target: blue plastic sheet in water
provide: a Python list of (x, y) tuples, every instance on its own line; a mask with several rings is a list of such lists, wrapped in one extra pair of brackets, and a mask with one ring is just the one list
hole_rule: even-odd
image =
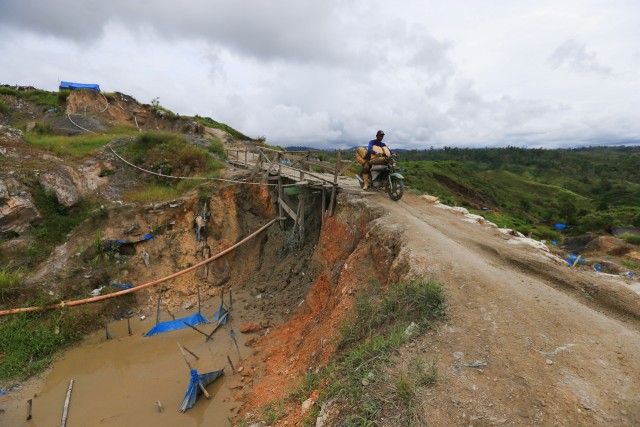
[(202, 394), (200, 387), (200, 383), (204, 388), (223, 375), (224, 369), (203, 374), (198, 374), (198, 370), (194, 369), (191, 372), (191, 380), (182, 403), (179, 408), (180, 412), (184, 412), (192, 407), (195, 403), (198, 396)]
[(145, 334), (145, 337), (181, 329), (188, 327), (186, 324), (193, 326), (203, 323), (209, 323), (209, 320), (200, 313), (198, 312), (190, 316), (170, 321), (164, 322), (159, 323), (153, 327), (150, 331)]

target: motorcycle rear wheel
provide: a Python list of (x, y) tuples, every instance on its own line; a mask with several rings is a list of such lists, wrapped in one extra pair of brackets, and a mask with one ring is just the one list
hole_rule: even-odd
[(396, 201), (400, 200), (402, 198), (404, 191), (404, 185), (402, 179), (392, 179), (390, 184), (388, 188), (388, 194), (391, 200)]

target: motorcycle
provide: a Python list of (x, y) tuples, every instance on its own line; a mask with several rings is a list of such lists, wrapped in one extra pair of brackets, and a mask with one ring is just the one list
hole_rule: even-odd
[[(381, 156), (385, 160), (384, 164), (370, 165), (369, 188), (372, 189), (383, 189), (387, 192), (390, 199), (394, 201), (400, 200), (404, 192), (404, 177), (399, 173), (400, 169), (396, 165), (396, 160), (397, 156), (394, 152), (391, 156)], [(356, 174), (356, 177), (362, 189), (364, 182), (362, 176)]]

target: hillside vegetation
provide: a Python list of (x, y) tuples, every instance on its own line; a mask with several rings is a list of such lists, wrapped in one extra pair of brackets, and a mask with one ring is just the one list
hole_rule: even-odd
[(407, 183), (413, 189), (440, 197), (443, 203), (461, 205), (472, 209), (503, 226), (508, 226), (535, 237), (554, 237), (553, 224), (563, 223), (571, 226), (571, 233), (606, 232), (612, 226), (640, 227), (640, 171), (637, 166), (640, 161), (640, 147), (601, 147), (561, 150), (549, 150), (508, 147), (487, 149), (465, 149), (447, 148), (440, 150), (415, 150), (401, 153), (401, 159), (412, 159), (402, 162)]

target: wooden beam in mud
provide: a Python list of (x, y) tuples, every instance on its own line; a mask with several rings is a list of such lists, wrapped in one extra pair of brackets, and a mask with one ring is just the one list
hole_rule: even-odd
[(71, 379), (68, 388), (64, 405), (63, 410), (61, 425), (61, 427), (66, 427), (67, 417), (68, 419), (68, 413), (71, 395), (72, 389), (73, 389), (74, 379)]

